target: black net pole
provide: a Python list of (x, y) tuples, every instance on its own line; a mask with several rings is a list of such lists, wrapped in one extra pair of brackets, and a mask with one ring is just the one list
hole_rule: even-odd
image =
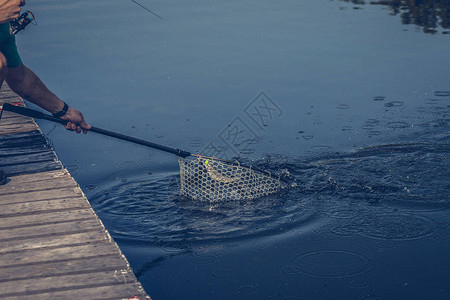
[[(141, 145), (156, 149), (170, 153), (174, 154), (181, 157), (186, 157), (192, 155), (189, 152), (161, 145), (144, 140), (111, 131), (96, 127), (92, 126), (89, 131), (122, 140)], [(9, 111), (34, 118), (43, 119), (65, 125), (69, 122), (68, 121), (49, 115), (43, 113), (35, 110), (19, 106), (12, 105), (6, 102), (3, 106), (3, 111)]]

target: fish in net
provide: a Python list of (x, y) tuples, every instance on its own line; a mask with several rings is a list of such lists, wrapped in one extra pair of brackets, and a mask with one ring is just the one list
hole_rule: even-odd
[(198, 155), (197, 156), (179, 157), (180, 175), (181, 186), (180, 191), (181, 195), (197, 200), (219, 201), (226, 200), (249, 200), (269, 195), (278, 192), (282, 187), (282, 182), (280, 178), (273, 176), (268, 172), (242, 165), (238, 162), (234, 162)]

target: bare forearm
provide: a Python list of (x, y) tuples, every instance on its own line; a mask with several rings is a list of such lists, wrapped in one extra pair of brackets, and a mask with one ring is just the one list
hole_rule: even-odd
[(49, 90), (34, 72), (22, 64), (20, 67), (14, 68), (9, 68), (6, 76), (6, 80), (11, 89), (23, 98), (39, 106), (53, 114), (59, 112), (58, 117), (68, 121), (66, 128), (70, 130), (74, 130), (78, 133), (82, 131), (85, 133), (92, 127), (85, 122), (84, 118), (81, 112), (69, 106), (67, 110), (62, 111), (65, 105), (65, 103)]
[(61, 110), (64, 106), (64, 102), (48, 89), (35, 73), (24, 65), (17, 68), (9, 68), (7, 77), (6, 79), (8, 84), (12, 90), (25, 99), (43, 108), (51, 113), (55, 113)]

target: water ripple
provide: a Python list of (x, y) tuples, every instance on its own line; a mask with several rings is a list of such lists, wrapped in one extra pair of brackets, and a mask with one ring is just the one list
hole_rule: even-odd
[[(271, 235), (277, 232), (290, 230), (310, 221), (316, 213), (312, 197), (301, 198), (288, 196), (289, 191), (248, 202), (238, 201), (227, 201), (220, 203), (210, 203), (203, 201), (194, 201), (178, 195), (180, 178), (178, 174), (170, 174), (142, 174), (134, 178), (130, 178), (126, 181), (118, 180), (96, 189), (88, 189), (94, 194), (89, 197), (97, 213), (101, 214), (106, 226), (114, 236), (123, 239), (150, 242), (160, 246), (168, 253), (183, 253), (187, 249), (206, 242), (210, 242), (248, 238), (261, 235)], [(199, 255), (193, 255), (192, 260), (199, 261)], [(213, 258), (208, 257), (208, 261)]]
[[(257, 167), (272, 171), (285, 170), (297, 187), (263, 198), (250, 201), (226, 201), (218, 203), (191, 200), (179, 196), (179, 172), (150, 174), (137, 167), (140, 173), (126, 179), (88, 185), (84, 187), (93, 206), (115, 238), (149, 243), (160, 246), (163, 251), (170, 254), (190, 253), (190, 262), (201, 264), (211, 263), (220, 258), (219, 248), (205, 249), (200, 245), (238, 241), (249, 241), (255, 238), (282, 235), (300, 229), (325, 239), (342, 239), (356, 235), (360, 235), (382, 241), (394, 241), (424, 238), (436, 233), (435, 223), (417, 213), (438, 211), (450, 207), (450, 186), (448, 182), (450, 175), (450, 161), (447, 157), (450, 150), (446, 138), (442, 142), (382, 145), (364, 148), (348, 153), (338, 153), (331, 147), (319, 146), (309, 148), (307, 156), (298, 159), (282, 157), (272, 157), (253, 163)], [(300, 266), (296, 265), (280, 270), (284, 273), (296, 272)], [(263, 250), (266, 244), (252, 243)], [(379, 242), (380, 249), (390, 244)], [(330, 226), (323, 225), (331, 221)]]
[(321, 278), (340, 278), (356, 276), (366, 272), (371, 268), (370, 259), (363, 255), (349, 251), (335, 250), (321, 250), (300, 254), (293, 259), (292, 264), (295, 268), (291, 267), (291, 270), (295, 270), (304, 275)]

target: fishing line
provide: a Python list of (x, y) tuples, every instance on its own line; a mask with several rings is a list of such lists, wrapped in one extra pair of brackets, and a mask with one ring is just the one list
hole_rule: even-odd
[(163, 20), (163, 18), (143, 5), (134, 0), (130, 0), (134, 3), (138, 5), (149, 12), (156, 16), (162, 20)]

